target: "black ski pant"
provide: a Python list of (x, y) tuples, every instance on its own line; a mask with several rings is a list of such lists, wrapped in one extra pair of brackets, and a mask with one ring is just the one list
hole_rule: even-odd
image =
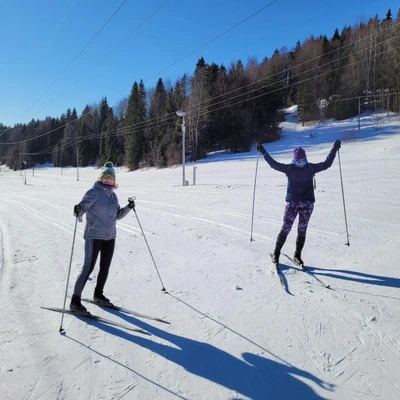
[(85, 257), (82, 269), (77, 278), (74, 289), (74, 296), (81, 296), (83, 290), (86, 283), (94, 269), (99, 252), (100, 254), (100, 267), (95, 290), (102, 293), (106, 282), (115, 247), (115, 239), (109, 240), (89, 239), (85, 241)]

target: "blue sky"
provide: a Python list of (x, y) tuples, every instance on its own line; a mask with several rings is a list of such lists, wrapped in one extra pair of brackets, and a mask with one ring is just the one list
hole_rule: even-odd
[[(382, 19), (390, 8), (395, 18), (400, 5), (394, 1), (358, 0), (337, 1), (311, 0), (265, 0), (200, 0), (129, 0), (123, 4), (124, 0), (0, 0), (0, 13), (2, 20), (0, 27), (1, 47), (0, 78), (0, 122), (7, 125), (29, 122), (32, 118), (43, 119), (47, 116), (58, 117), (68, 109), (75, 107), (79, 115), (87, 104), (94, 104), (106, 96), (111, 107), (129, 94), (133, 81), (143, 79), (147, 88), (153, 87), (159, 77), (173, 82), (185, 73), (192, 73), (198, 59), (203, 56), (208, 63), (213, 62), (227, 66), (233, 61), (241, 59), (245, 64), (249, 57), (256, 56), (259, 61), (272, 55), (274, 50), (285, 46), (291, 49), (298, 40), (302, 41), (311, 35), (325, 34), (331, 38), (336, 27), (341, 30), (345, 25), (354, 25), (362, 19), (366, 20), (376, 14)], [(176, 62), (203, 45), (231, 28), (269, 3), (273, 3), (253, 17), (180, 62)], [(106, 23), (122, 3), (120, 10)], [(103, 29), (93, 38), (104, 25)]]

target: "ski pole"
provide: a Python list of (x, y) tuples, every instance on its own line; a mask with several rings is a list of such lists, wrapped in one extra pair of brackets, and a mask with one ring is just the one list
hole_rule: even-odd
[(349, 239), (348, 227), (347, 223), (347, 219), (345, 203), (344, 191), (343, 187), (343, 183), (341, 167), (340, 154), (339, 150), (337, 151), (338, 157), (340, 174), (341, 186), (343, 202), (344, 212), (345, 222), (347, 238), (347, 243), (345, 243), (345, 245), (350, 246)]
[(59, 331), (61, 334), (64, 330), (62, 326), (63, 326), (63, 322), (65, 310), (68, 288), (70, 276), (71, 267), (72, 263), (74, 248), (76, 234), (77, 228), (77, 224), (79, 217), (80, 216), (76, 216), (75, 227), (74, 231), (73, 238), (71, 253), (69, 266), (68, 271), (66, 287), (64, 301), (63, 305), (63, 309), (60, 326)]
[[(158, 269), (152, 253), (148, 243), (146, 237), (139, 219), (135, 208), (135, 203), (133, 209), (134, 212), (139, 225), (144, 238), (146, 244), (153, 262), (155, 268), (157, 272), (159, 278), (162, 285), (162, 291), (166, 293), (166, 289), (165, 288)], [(128, 202), (135, 202), (133, 201), (137, 198), (135, 197), (130, 197), (128, 200)]]
[(260, 152), (258, 151), (257, 150), (257, 155), (256, 166), (254, 184), (253, 197), (252, 210), (252, 214), (251, 229), (251, 233), (250, 242), (254, 241), (253, 240), (252, 234), (253, 234), (254, 213), (255, 203), (256, 184), (258, 167), (259, 157)]

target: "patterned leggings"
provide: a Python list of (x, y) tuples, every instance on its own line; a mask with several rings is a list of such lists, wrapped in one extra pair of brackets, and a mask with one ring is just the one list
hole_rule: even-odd
[(291, 230), (297, 215), (299, 215), (298, 234), (305, 237), (308, 224), (314, 207), (314, 203), (310, 201), (292, 201), (287, 203), (285, 209), (282, 228), (280, 234), (286, 237)]

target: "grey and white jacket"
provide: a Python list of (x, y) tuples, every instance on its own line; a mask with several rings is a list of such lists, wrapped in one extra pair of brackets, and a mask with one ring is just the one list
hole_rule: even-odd
[(80, 203), (81, 209), (79, 217), (82, 217), (86, 212), (86, 225), (84, 233), (84, 239), (97, 239), (108, 240), (115, 239), (116, 235), (116, 221), (123, 218), (129, 213), (130, 209), (128, 206), (121, 208), (118, 202), (117, 195), (111, 190), (102, 186), (100, 182), (96, 182), (92, 188), (87, 191)]

